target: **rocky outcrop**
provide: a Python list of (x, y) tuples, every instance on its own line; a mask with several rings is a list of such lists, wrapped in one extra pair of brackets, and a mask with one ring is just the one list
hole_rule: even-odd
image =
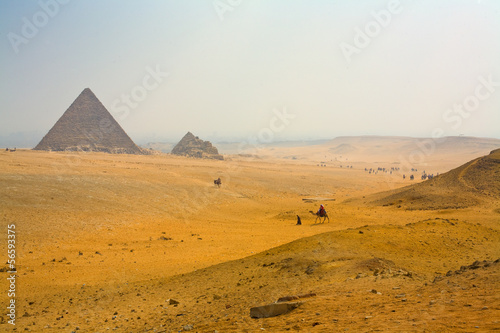
[(212, 145), (209, 141), (204, 141), (199, 138), (195, 136), (189, 131), (179, 142), (172, 150), (171, 153), (175, 155), (186, 156), (197, 158), (201, 158), (216, 159), (223, 160), (223, 156), (219, 154), (217, 148)]

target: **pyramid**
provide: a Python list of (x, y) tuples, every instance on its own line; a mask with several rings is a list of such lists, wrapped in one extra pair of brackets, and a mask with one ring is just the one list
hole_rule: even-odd
[(112, 153), (139, 154), (145, 154), (146, 151), (138, 147), (130, 138), (89, 88), (85, 88), (81, 93), (34, 149), (35, 150), (62, 151), (88, 151)]
[(217, 148), (212, 145), (209, 141), (204, 141), (195, 136), (190, 132), (188, 132), (171, 151), (172, 154), (177, 155), (193, 157), (198, 158), (203, 158), (216, 159), (223, 160), (223, 156), (219, 154)]

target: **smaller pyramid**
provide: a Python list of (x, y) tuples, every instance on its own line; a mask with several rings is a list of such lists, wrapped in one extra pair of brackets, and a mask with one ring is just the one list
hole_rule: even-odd
[(148, 152), (140, 148), (134, 143), (90, 89), (86, 87), (54, 125), (34, 149), (35, 150), (60, 151), (88, 151), (112, 153), (139, 154), (145, 154)]
[(204, 141), (195, 136), (190, 132), (188, 132), (171, 151), (172, 154), (177, 155), (199, 158), (217, 159), (222, 160), (224, 159), (222, 155), (219, 154), (217, 148), (212, 145), (209, 141)]

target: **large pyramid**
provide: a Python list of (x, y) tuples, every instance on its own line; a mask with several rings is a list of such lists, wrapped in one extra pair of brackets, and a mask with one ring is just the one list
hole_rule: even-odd
[(217, 148), (212, 145), (209, 141), (204, 141), (195, 136), (189, 131), (179, 142), (172, 150), (171, 153), (177, 155), (188, 156), (198, 158), (203, 158), (216, 159), (223, 160), (223, 156), (219, 154)]
[(140, 154), (147, 153), (134, 143), (90, 89), (86, 87), (34, 149), (35, 150), (62, 151), (89, 151), (113, 153)]

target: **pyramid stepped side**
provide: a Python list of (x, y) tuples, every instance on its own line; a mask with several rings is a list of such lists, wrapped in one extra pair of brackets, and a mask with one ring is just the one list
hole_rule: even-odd
[(143, 154), (147, 152), (138, 147), (130, 138), (89, 88), (86, 88), (71, 105), (34, 149), (35, 150), (64, 151), (92, 151), (112, 153)]
[(223, 156), (219, 154), (217, 148), (212, 145), (209, 141), (204, 141), (195, 136), (189, 131), (179, 142), (172, 150), (171, 153), (175, 155), (188, 156), (198, 158), (203, 158), (216, 159), (223, 160)]

